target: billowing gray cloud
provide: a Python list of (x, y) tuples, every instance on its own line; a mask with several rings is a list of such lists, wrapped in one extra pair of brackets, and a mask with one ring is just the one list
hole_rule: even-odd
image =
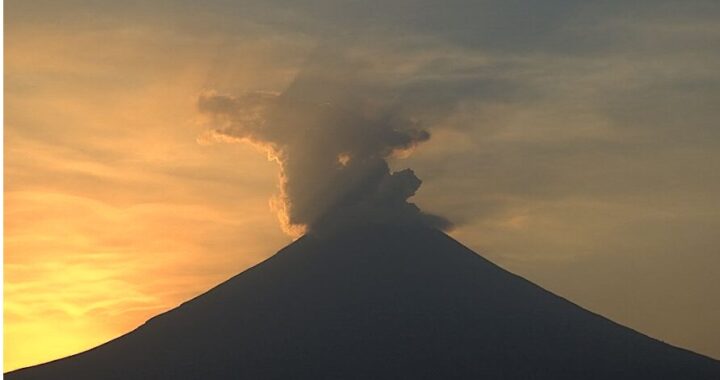
[[(707, 302), (705, 289), (718, 288), (720, 260), (716, 231), (720, 228), (720, 129), (719, 86), (720, 4), (715, 0), (578, 1), (452, 0), (441, 3), (424, 0), (374, 1), (285, 0), (251, 1), (143, 1), (122, 2), (77, 0), (65, 1), (8, 1), (8, 36), (18, 31), (13, 25), (32, 22), (27, 35), (37, 36), (39, 27), (53, 33), (58, 25), (68, 26), (75, 36), (93, 36), (86, 32), (100, 25), (125, 39), (134, 36), (146, 46), (132, 63), (153, 82), (165, 77), (157, 73), (208, 72), (191, 94), (210, 88), (233, 96), (205, 95), (219, 137), (260, 141), (293, 157), (285, 163), (286, 197), (292, 190), (310, 206), (314, 192), (302, 192), (303, 185), (327, 185), (325, 203), (305, 210), (296, 201), (293, 211), (305, 222), (334, 206), (355, 204), (342, 171), (362, 174), (357, 155), (342, 155), (353, 168), (341, 168), (336, 157), (341, 150), (328, 149), (331, 138), (358, 136), (338, 126), (331, 134), (315, 133), (310, 119), (350, 120), (350, 125), (382, 125), (417, 144), (424, 139), (407, 131), (431, 130), (433, 138), (403, 162), (376, 152), (367, 186), (393, 202), (417, 189), (417, 179), (401, 165), (411, 166), (425, 182), (413, 201), (426, 210), (437, 210), (459, 224), (453, 234), (466, 244), (502, 264), (623, 323), (702, 352), (720, 356), (717, 303)], [(92, 69), (83, 86), (131, 86), (137, 78), (124, 71), (100, 80)], [(38, 76), (15, 82), (10, 71), (8, 88), (34, 92)], [(636, 290), (640, 278), (648, 291), (632, 299), (632, 308), (616, 302)], [(129, 65), (116, 63), (129, 54), (122, 49), (102, 61), (127, 71)], [(78, 63), (98, 61), (97, 53), (80, 44)], [(264, 124), (259, 132), (247, 126), (260, 120), (286, 122), (272, 131)], [(44, 80), (78, 82), (78, 77), (53, 73)], [(50, 140), (55, 144), (67, 134), (60, 127)], [(282, 92), (281, 96), (252, 92), (261, 89)], [(614, 294), (606, 279), (622, 284)], [(237, 178), (226, 177), (227, 187), (238, 186)], [(72, 44), (55, 44), (66, 55)], [(708, 268), (679, 274), (678, 268)], [(114, 47), (102, 33), (103, 46)], [(286, 148), (290, 141), (306, 148)], [(367, 210), (361, 206), (352, 211), (355, 215)], [(304, 174), (298, 183), (291, 173)], [(370, 196), (373, 206), (382, 203)]]
[(410, 168), (394, 172), (390, 170), (387, 159), (392, 156), (410, 151), (418, 144), (428, 140), (431, 135), (418, 122), (404, 116), (389, 104), (364, 95), (367, 89), (373, 87), (372, 80), (348, 74), (348, 70), (311, 63), (283, 94), (251, 93), (239, 96), (208, 94), (200, 96), (198, 103), (199, 110), (210, 117), (213, 133), (222, 137), (247, 141), (260, 146), (281, 165), (281, 192), (278, 198), (278, 210), (289, 226), (304, 226), (312, 231), (351, 222), (421, 223), (445, 229), (451, 225), (445, 218), (421, 212), (419, 208), (406, 200), (415, 194), (422, 183)]

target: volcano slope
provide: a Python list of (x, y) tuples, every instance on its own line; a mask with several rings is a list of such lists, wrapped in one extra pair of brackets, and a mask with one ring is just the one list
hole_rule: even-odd
[(720, 362), (655, 340), (586, 310), (496, 266), (438, 230), (425, 227), (370, 225), (321, 236), (305, 235), (265, 261), (172, 310), (152, 318), (136, 330), (84, 353), (6, 374), (8, 379), (424, 379), (720, 379)]

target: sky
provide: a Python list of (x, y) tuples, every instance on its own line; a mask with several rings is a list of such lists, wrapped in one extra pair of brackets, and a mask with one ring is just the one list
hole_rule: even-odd
[[(232, 124), (218, 125), (218, 113), (203, 106), (202, 99), (241, 99), (251, 93), (279, 97), (290, 94), (341, 109), (379, 109), (403, 131), (427, 131), (429, 138), (413, 138), (413, 145), (385, 151), (391, 173), (410, 168), (423, 183), (410, 200), (426, 213), (451, 221), (450, 235), (493, 261), (582, 306), (664, 341), (720, 359), (720, 176), (720, 5), (713, 1), (602, 1), (449, 1), (439, 5), (429, 1), (190, 1), (13, 1), (5, 1), (5, 119), (4, 372), (83, 351), (119, 335), (272, 255), (296, 236), (278, 221), (277, 197), (289, 190), (277, 178), (294, 170), (269, 158), (265, 144), (248, 143)], [(327, 132), (327, 144), (345, 149), (338, 136), (356, 137), (352, 128)], [(336, 79), (332, 88), (318, 86), (313, 73)], [(315, 219), (298, 214), (297, 221), (313, 224)]]

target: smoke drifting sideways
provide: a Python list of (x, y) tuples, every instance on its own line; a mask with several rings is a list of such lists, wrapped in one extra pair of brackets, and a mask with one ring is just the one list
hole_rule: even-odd
[(442, 217), (422, 212), (416, 205), (407, 201), (420, 187), (421, 181), (410, 168), (392, 173), (387, 161), (390, 157), (409, 154), (416, 145), (429, 139), (431, 135), (416, 122), (403, 116), (393, 108), (357, 95), (365, 92), (357, 86), (349, 90), (341, 88), (349, 81), (337, 81), (325, 74), (306, 70), (283, 94), (255, 92), (237, 96), (207, 93), (200, 96), (198, 102), (199, 111), (208, 117), (211, 136), (218, 140), (248, 142), (267, 152), (269, 158), (280, 164), (280, 193), (271, 201), (285, 232), (296, 237), (308, 232), (317, 232), (360, 223), (421, 224), (442, 229), (450, 229), (451, 223)]

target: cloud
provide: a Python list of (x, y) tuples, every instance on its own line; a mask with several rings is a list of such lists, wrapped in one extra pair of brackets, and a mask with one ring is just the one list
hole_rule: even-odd
[[(424, 0), (389, 2), (285, 1), (248, 2), (205, 1), (200, 12), (196, 2), (58, 2), (39, 0), (7, 2), (6, 106), (7, 184), (12, 190), (42, 189), (89, 197), (124, 207), (137, 203), (205, 204), (223, 218), (193, 222), (176, 234), (203, 259), (195, 262), (228, 276), (238, 268), (228, 264), (261, 257), (286, 243), (265, 212), (267, 193), (273, 191), (272, 166), (248, 146), (205, 146), (192, 144), (197, 132), (185, 122), (194, 116), (198, 92), (212, 88), (234, 100), (221, 109), (240, 118), (237, 100), (254, 93), (264, 117), (271, 115), (266, 106), (290, 97), (307, 115), (352, 113), (362, 120), (380, 121), (382, 114), (432, 132), (432, 140), (402, 161), (396, 151), (385, 158), (397, 178), (383, 185), (400, 196), (415, 190), (413, 176), (399, 174), (408, 165), (425, 181), (413, 201), (426, 210), (437, 210), (460, 225), (452, 234), (486, 256), (586, 306), (653, 335), (716, 356), (720, 355), (717, 303), (708, 302), (703, 289), (718, 288), (720, 276), (694, 268), (718, 268), (720, 130), (720, 100), (718, 2), (707, 0), (676, 1), (658, 0), (589, 2), (554, 0), (540, 2), (451, 0), (440, 5)], [(148, 231), (137, 235), (135, 256), (160, 257), (147, 238), (167, 233), (176, 213), (170, 207)], [(357, 163), (357, 157), (344, 151), (310, 173), (327, 184), (333, 181), (323, 177), (343, 164)], [(6, 250), (6, 258), (35, 258), (44, 240), (30, 235), (32, 245)], [(23, 219), (9, 218), (30, 228), (48, 213), (34, 213)], [(320, 139), (312, 148), (320, 150), (337, 134), (304, 134)], [(209, 113), (217, 130), (230, 124), (218, 110)], [(186, 255), (173, 247), (162, 267)], [(92, 238), (100, 224), (92, 223), (78, 231)], [(243, 138), (215, 131), (214, 137), (235, 141)], [(153, 267), (135, 272), (140, 279), (157, 270)], [(44, 143), (28, 148), (18, 137)], [(257, 93), (258, 88), (282, 91), (282, 95)], [(188, 269), (168, 279), (185, 281)], [(198, 289), (213, 283), (197, 278)], [(371, 212), (359, 204), (352, 213)], [(18, 232), (9, 229), (8, 239), (16, 239)], [(191, 235), (196, 222), (204, 229)], [(33, 341), (30, 336), (8, 341)], [(626, 307), (629, 293), (634, 307)]]
[(304, 228), (312, 231), (352, 222), (420, 223), (440, 228), (448, 228), (450, 223), (441, 217), (424, 213), (407, 199), (415, 195), (422, 182), (410, 168), (393, 172), (387, 163), (388, 158), (408, 154), (417, 145), (430, 139), (430, 134), (419, 122), (406, 117), (391, 105), (368, 96), (375, 85), (371, 78), (348, 74), (347, 68), (355, 64), (325, 66), (310, 62), (283, 94), (253, 92), (238, 96), (210, 93), (199, 96), (198, 110), (209, 117), (212, 135), (219, 139), (250, 142), (266, 151), (270, 158), (281, 164), (280, 193), (273, 202), (287, 231), (298, 233)]

